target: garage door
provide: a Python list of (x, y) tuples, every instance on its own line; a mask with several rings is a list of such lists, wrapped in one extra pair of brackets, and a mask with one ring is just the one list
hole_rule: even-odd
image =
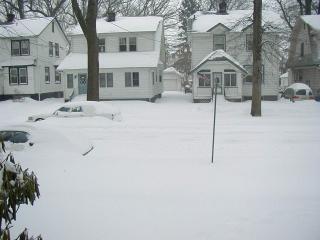
[(164, 83), (164, 91), (177, 91), (178, 89), (177, 84), (175, 79), (170, 79), (172, 80), (165, 80)]

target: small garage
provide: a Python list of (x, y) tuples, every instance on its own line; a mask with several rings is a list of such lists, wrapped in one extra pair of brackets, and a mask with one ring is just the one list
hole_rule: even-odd
[(181, 91), (182, 89), (183, 75), (179, 72), (173, 67), (169, 67), (163, 71), (163, 77), (164, 91)]

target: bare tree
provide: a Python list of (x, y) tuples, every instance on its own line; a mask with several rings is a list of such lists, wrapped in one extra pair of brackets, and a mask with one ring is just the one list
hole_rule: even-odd
[(99, 58), (97, 39), (96, 25), (98, 0), (88, 0), (88, 3), (86, 7), (87, 11), (83, 13), (82, 12), (77, 1), (77, 0), (72, 0), (72, 6), (74, 13), (76, 16), (80, 26), (87, 41), (87, 45), (88, 51), (87, 53), (88, 57), (88, 73), (87, 96), (87, 100), (95, 101), (99, 101), (99, 84), (98, 80), (99, 70), (99, 61), (98, 56)]
[(2, 0), (2, 3), (3, 7), (6, 11), (5, 15), (7, 15), (9, 13), (18, 13), (20, 19), (24, 19), (26, 17), (25, 15), (25, 11), (24, 7), (25, 1), (23, 0)]
[(262, 0), (254, 0), (253, 24), (253, 68), (252, 91), (252, 95), (251, 116), (261, 116), (261, 90), (262, 62), (261, 58), (262, 46)]

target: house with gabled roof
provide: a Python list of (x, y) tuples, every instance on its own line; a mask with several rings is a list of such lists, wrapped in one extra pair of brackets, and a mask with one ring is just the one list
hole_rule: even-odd
[[(252, 21), (253, 10), (232, 10), (228, 11), (222, 8), (215, 12), (211, 11), (203, 12), (197, 12), (189, 18), (189, 33), (188, 38), (192, 49), (191, 66), (191, 72), (193, 80), (193, 98), (194, 102), (209, 101), (212, 97), (215, 87), (217, 83), (217, 93), (224, 95), (226, 99), (234, 101), (240, 101), (252, 98), (252, 66), (253, 62), (252, 45), (253, 38)], [(262, 99), (267, 100), (277, 100), (278, 96), (279, 78), (280, 74), (279, 70), (280, 58), (278, 54), (278, 48), (275, 43), (272, 47), (264, 45), (264, 49), (262, 53)], [(278, 32), (277, 27), (282, 21), (279, 15), (273, 12), (267, 11), (263, 11), (263, 25), (264, 31), (263, 38), (264, 42), (269, 42), (274, 43), (278, 41)]]
[[(163, 18), (154, 16), (134, 17), (128, 17), (116, 16), (112, 14), (105, 18), (97, 19), (97, 31), (99, 46), (99, 95), (101, 100), (124, 100), (135, 99), (153, 101), (162, 95), (163, 89), (163, 77), (162, 73), (165, 66), (165, 56), (163, 26)], [(87, 45), (85, 37), (79, 25), (70, 33), (71, 43), (71, 52), (62, 62), (57, 69), (61, 71), (65, 89), (65, 97), (67, 101), (69, 97), (87, 93)]]
[(14, 19), (14, 15), (9, 15), (7, 21), (0, 24), (0, 99), (8, 99), (16, 97), (22, 97), (27, 96), (39, 100), (50, 97), (63, 97), (63, 87), (61, 81), (61, 74), (57, 71), (57, 67), (66, 55), (68, 50), (69, 42), (60, 25), (56, 19), (51, 17), (21, 19), (23, 20)]
[(289, 84), (298, 82), (307, 84), (312, 90), (314, 95), (320, 95), (320, 15), (307, 15), (298, 17), (291, 35), (291, 39), (289, 51), (289, 55), (287, 63), (288, 71)]

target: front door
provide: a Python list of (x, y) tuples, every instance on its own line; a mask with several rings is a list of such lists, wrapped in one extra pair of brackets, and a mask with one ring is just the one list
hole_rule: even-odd
[(78, 77), (78, 84), (79, 94), (86, 94), (87, 92), (87, 74), (79, 74)]
[(213, 84), (214, 89), (215, 89), (215, 85), (217, 82), (217, 94), (222, 94), (222, 72), (213, 72), (212, 74)]

